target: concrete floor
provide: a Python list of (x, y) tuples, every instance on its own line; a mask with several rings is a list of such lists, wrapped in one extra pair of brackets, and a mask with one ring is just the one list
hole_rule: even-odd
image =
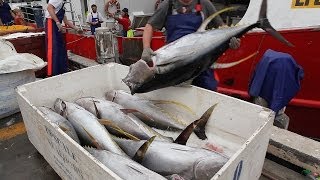
[(6, 180), (24, 179), (31, 180), (59, 180), (60, 178), (45, 160), (37, 151), (28, 139), (26, 132), (25, 134), (19, 135), (15, 137), (5, 141), (0, 141), (0, 175), (1, 179)]
[(18, 113), (14, 115), (4, 119), (0, 119), (0, 180), (18, 180), (22, 179), (29, 180), (57, 180), (61, 179), (50, 166), (29, 141), (22, 119), (21, 115), (22, 114)]

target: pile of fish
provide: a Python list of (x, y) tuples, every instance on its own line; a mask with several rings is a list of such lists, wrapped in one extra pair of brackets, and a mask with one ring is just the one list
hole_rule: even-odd
[[(199, 137), (199, 141), (207, 139), (205, 132), (205, 126), (216, 106), (215, 104), (207, 110), (201, 117), (190, 124), (181, 120), (176, 119), (153, 101), (134, 96), (122, 90), (113, 90), (106, 93), (105, 99), (101, 99), (93, 97), (84, 97), (79, 99), (74, 102), (69, 102), (61, 99), (57, 99), (52, 109), (45, 107), (39, 107), (39, 109), (46, 118), (59, 127), (76, 142), (80, 144), (94, 157), (109, 168), (119, 176), (124, 179), (199, 179), (211, 179), (221, 168), (228, 160), (226, 156), (220, 153), (201, 148), (191, 147), (185, 145), (193, 132)], [(175, 140), (171, 137), (167, 137), (158, 132), (171, 131), (181, 133)]]

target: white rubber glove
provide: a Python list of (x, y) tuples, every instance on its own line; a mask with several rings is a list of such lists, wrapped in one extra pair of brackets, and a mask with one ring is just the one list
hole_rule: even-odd
[(143, 60), (148, 64), (153, 64), (152, 60), (152, 56), (154, 56), (157, 54), (150, 48), (145, 48), (143, 51), (141, 58)]
[(238, 49), (240, 47), (241, 41), (239, 38), (233, 37), (230, 39), (229, 47), (232, 49)]

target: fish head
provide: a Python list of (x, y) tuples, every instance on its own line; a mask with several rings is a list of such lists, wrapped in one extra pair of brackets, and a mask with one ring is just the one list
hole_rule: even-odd
[(62, 99), (58, 98), (55, 102), (54, 104), (54, 108), (57, 113), (66, 118), (66, 104)]
[(140, 88), (147, 82), (151, 80), (155, 76), (156, 72), (156, 71), (155, 67), (149, 67), (149, 66), (145, 61), (141, 60), (139, 60), (139, 61), (132, 65), (130, 67), (128, 75), (123, 79), (123, 81), (130, 89), (132, 95), (136, 93), (138, 90)]
[(202, 158), (195, 163), (194, 168), (194, 179), (210, 179), (224, 166), (228, 159), (221, 156), (217, 156), (215, 157), (206, 157)]
[(117, 90), (110, 90), (112, 91), (108, 91), (105, 95), (106, 100), (111, 101), (113, 102), (117, 95)]

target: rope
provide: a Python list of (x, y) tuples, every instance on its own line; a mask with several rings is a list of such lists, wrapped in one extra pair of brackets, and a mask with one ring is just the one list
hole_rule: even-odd
[(80, 38), (76, 40), (66, 43), (67, 45), (72, 44), (81, 40), (87, 37), (83, 37), (81, 38)]

